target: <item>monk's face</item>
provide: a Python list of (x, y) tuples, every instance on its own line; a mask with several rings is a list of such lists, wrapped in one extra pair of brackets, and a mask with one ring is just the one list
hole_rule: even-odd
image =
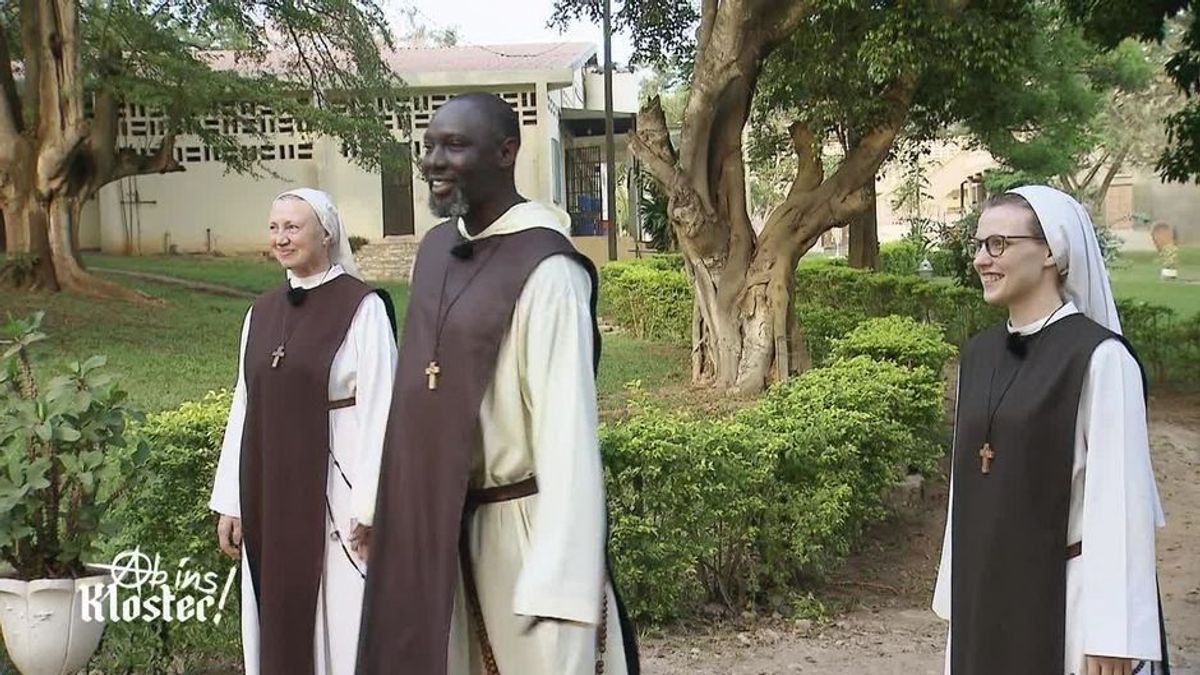
[(975, 255), (974, 266), (982, 281), (985, 301), (993, 305), (1011, 307), (1041, 290), (1043, 284), (1058, 284), (1055, 264), (1041, 230), (1029, 211), (1017, 205), (1005, 204), (986, 209), (981, 215), (975, 239), (985, 241), (993, 237), (1008, 237), (1000, 245), (1003, 251), (996, 255), (988, 251), (986, 246), (981, 246)]
[(269, 228), (272, 254), (281, 265), (298, 276), (311, 276), (329, 268), (329, 238), (311, 206), (304, 200), (286, 197), (273, 202), (269, 217)]
[(520, 141), (516, 139), (505, 139), (496, 124), (488, 118), (483, 108), (469, 101), (451, 101), (441, 107), (432, 120), (424, 135), (424, 155), (422, 161), (422, 173), (430, 188), (430, 209), (438, 217), (461, 217), (478, 210), (491, 199), (504, 193), (506, 186), (511, 189), (512, 171)]

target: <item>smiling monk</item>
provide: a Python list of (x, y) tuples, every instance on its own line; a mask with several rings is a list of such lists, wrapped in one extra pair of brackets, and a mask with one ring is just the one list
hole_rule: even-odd
[(577, 675), (637, 673), (636, 647), (606, 570), (606, 512), (598, 434), (595, 374), (600, 346), (595, 314), (597, 282), (594, 266), (571, 246), (567, 214), (523, 199), (514, 186), (514, 166), (520, 145), (520, 126), (513, 107), (491, 94), (466, 94), (441, 106), (425, 133), (422, 171), (430, 187), (430, 209), (447, 220), (424, 236), (416, 259), (378, 495), (361, 494), (356, 545), (371, 558), (358, 667), (363, 675)]

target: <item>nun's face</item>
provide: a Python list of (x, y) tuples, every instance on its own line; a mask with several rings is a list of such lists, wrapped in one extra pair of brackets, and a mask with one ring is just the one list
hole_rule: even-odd
[(1003, 237), (1000, 255), (993, 256), (984, 245), (975, 253), (974, 266), (982, 281), (985, 301), (993, 305), (1010, 307), (1037, 293), (1044, 284), (1057, 284), (1057, 275), (1048, 246), (1041, 237), (1042, 233), (1029, 211), (1014, 205), (1001, 205), (989, 209), (981, 214), (975, 239), (983, 242), (992, 237)]
[(272, 254), (281, 265), (298, 276), (311, 276), (327, 269), (330, 264), (328, 249), (328, 235), (320, 223), (313, 209), (306, 201), (296, 198), (284, 198), (275, 201), (270, 211), (269, 225)]

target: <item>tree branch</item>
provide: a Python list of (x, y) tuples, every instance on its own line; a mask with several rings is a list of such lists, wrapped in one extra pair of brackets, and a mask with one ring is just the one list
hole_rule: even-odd
[(1095, 178), (1101, 168), (1109, 159), (1111, 155), (1110, 151), (1106, 149), (1103, 155), (1092, 167), (1083, 181), (1076, 184), (1080, 188), (1085, 188), (1090, 185)]
[(1105, 176), (1097, 193), (1096, 201), (1098, 208), (1103, 208), (1103, 203), (1114, 179), (1121, 169), (1127, 156), (1131, 150), (1132, 144), (1127, 142), (1118, 152), (1117, 156), (1113, 160)]
[(0, 20), (0, 143), (16, 141), (10, 137), (23, 132), (23, 123), (20, 100), (16, 87), (13, 71), (13, 64), (10, 47), (7, 38), (7, 26)]
[(697, 34), (696, 53), (699, 54), (705, 51), (710, 43), (718, 11), (719, 0), (702, 0), (701, 13), (701, 23)]
[(679, 177), (676, 152), (672, 145), (660, 97), (654, 96), (649, 99), (638, 114), (636, 132), (628, 137), (630, 151), (637, 158), (668, 192)]
[(778, 2), (778, 0), (766, 0), (768, 11), (765, 25), (773, 27), (766, 40), (769, 49), (784, 41), (796, 31), (802, 21), (811, 11), (811, 3), (794, 1), (786, 2)]
[(39, 30), (41, 9), (39, 0), (23, 0), (20, 8), (24, 75), (24, 92), (23, 100), (24, 106), (23, 117), (34, 129), (38, 128), (40, 123), (39, 94), (41, 87), (42, 56), (40, 50)]
[(44, 196), (50, 194), (66, 182), (68, 169), (75, 155), (88, 139), (88, 126), (85, 121), (80, 122), (62, 131), (53, 142), (46, 142), (41, 148), (37, 158), (37, 172), (36, 189)]
[(875, 174), (888, 155), (899, 132), (902, 128), (917, 87), (917, 78), (910, 77), (895, 81), (884, 95), (891, 103), (888, 113), (876, 128), (861, 137), (850, 150), (834, 175), (821, 186), (827, 192), (824, 197), (836, 202), (848, 199), (852, 193), (862, 188)]
[(834, 222), (841, 222), (846, 221), (862, 213), (872, 205), (871, 192), (866, 185), (833, 202), (831, 208)]
[(174, 152), (176, 137), (175, 131), (171, 131), (166, 135), (153, 155), (148, 156), (142, 155), (129, 148), (123, 148), (118, 151), (116, 164), (112, 174), (105, 183), (113, 182), (129, 176), (159, 173), (168, 173), (184, 171), (186, 169), (175, 159)]
[(813, 191), (819, 187), (824, 179), (821, 144), (808, 126), (798, 121), (789, 126), (789, 133), (798, 163), (796, 176), (784, 200), (770, 212), (761, 236), (764, 240), (769, 237), (777, 236), (775, 231), (781, 228), (790, 232), (796, 230), (800, 224), (802, 214), (811, 202)]
[[(111, 171), (116, 161), (118, 128), (118, 103), (112, 90), (102, 85), (95, 94), (93, 116), (89, 141), (90, 152), (95, 165), (97, 174), (104, 175)], [(102, 75), (111, 75), (106, 65), (101, 65)]]
[(1070, 173), (1065, 172), (1060, 174), (1059, 178), (1068, 191), (1069, 192), (1077, 194), (1079, 189), (1075, 179)]
[(824, 179), (821, 145), (812, 130), (806, 125), (797, 121), (790, 126), (789, 133), (798, 161), (798, 172), (790, 193), (814, 190)]

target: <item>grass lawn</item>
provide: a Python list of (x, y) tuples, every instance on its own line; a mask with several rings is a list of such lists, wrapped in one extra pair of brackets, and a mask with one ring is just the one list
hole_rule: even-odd
[[(237, 344), (248, 301), (205, 294), (156, 283), (111, 276), (117, 280), (166, 301), (164, 307), (144, 306), (121, 301), (104, 301), (64, 294), (6, 292), (0, 295), (0, 316), (23, 316), (41, 308), (47, 312), (44, 327), (50, 339), (35, 346), (32, 353), (40, 369), (98, 354), (107, 354), (111, 371), (119, 375), (133, 402), (146, 411), (160, 410), (200, 397), (209, 390), (233, 386), (236, 375)], [(619, 408), (624, 400), (624, 384), (639, 378), (648, 389), (685, 384), (689, 375), (686, 350), (632, 339), (622, 335), (605, 335), (604, 354), (598, 385), (602, 411)], [(280, 277), (275, 262), (250, 258), (206, 258), (189, 256), (132, 258), (109, 256), (87, 256), (87, 263), (95, 269), (112, 268), (161, 274), (260, 291), (279, 283)], [(406, 283), (385, 282), (402, 319), (408, 296)]]
[(1119, 262), (1110, 273), (1115, 295), (1119, 298), (1132, 298), (1170, 307), (1183, 316), (1191, 316), (1200, 313), (1200, 247), (1180, 248), (1178, 269), (1179, 277), (1173, 281), (1163, 281), (1159, 279), (1160, 269), (1157, 254), (1153, 252), (1124, 252)]

